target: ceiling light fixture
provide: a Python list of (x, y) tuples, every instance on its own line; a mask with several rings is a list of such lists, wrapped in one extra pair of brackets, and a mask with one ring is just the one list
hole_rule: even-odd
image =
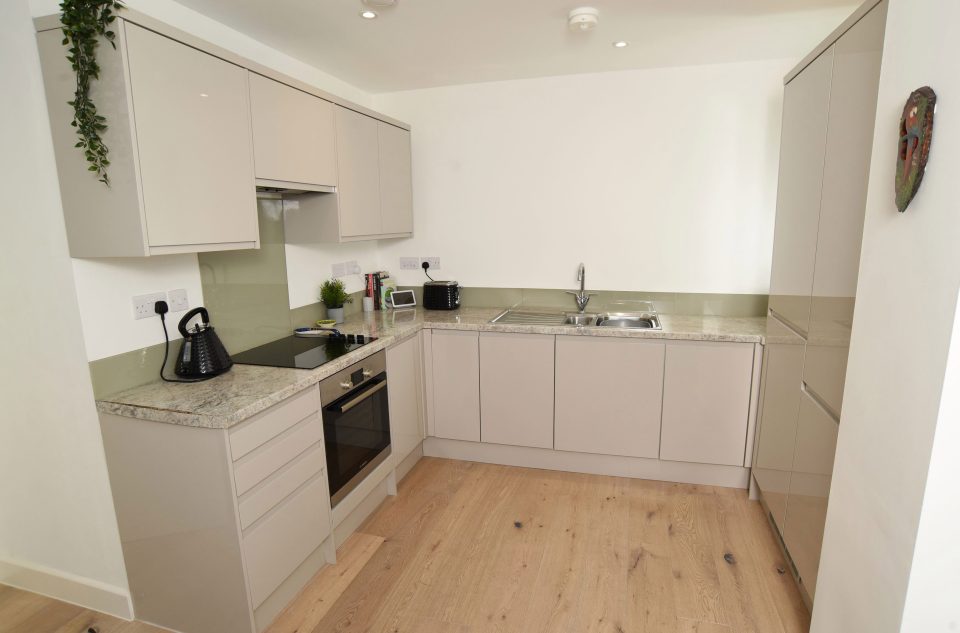
[(590, 7), (581, 7), (571, 10), (568, 16), (568, 25), (570, 29), (575, 30), (584, 31), (592, 29), (598, 25), (599, 12), (596, 8)]
[(377, 18), (377, 12), (370, 10), (364, 10), (360, 12), (360, 16), (365, 19), (371, 20)]
[(626, 48), (629, 44), (629, 42), (621, 40), (619, 41), (615, 41), (612, 45), (616, 48), (623, 49), (621, 48)]

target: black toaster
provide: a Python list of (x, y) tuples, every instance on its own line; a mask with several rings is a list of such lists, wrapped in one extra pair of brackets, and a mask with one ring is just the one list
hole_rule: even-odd
[(459, 308), (460, 304), (460, 287), (457, 281), (429, 281), (424, 283), (423, 288), (423, 304), (426, 309), (437, 310), (453, 310)]

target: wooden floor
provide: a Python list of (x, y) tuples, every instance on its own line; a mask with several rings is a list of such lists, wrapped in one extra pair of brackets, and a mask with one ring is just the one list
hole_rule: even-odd
[(426, 458), (400, 484), (398, 497), (387, 500), (339, 551), (337, 565), (325, 568), (271, 628), (268, 633), (540, 633), (749, 633), (806, 633), (810, 619), (759, 505), (746, 499), (747, 491), (535, 470)]
[[(809, 617), (758, 504), (747, 501), (746, 491), (545, 471), (426, 458), (401, 482), (397, 498), (389, 498), (338, 551), (338, 564), (324, 568), (267, 633), (589, 633), (806, 633)], [(103, 633), (157, 633), (159, 629), (136, 623), (128, 623), (39, 596), (0, 586), (0, 633), (85, 633), (91, 625)]]

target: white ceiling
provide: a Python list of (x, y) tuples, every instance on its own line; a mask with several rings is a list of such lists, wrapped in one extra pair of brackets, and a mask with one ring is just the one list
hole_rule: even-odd
[[(596, 0), (579, 3), (574, 0), (398, 0), (395, 7), (380, 10), (376, 20), (360, 19), (361, 0), (178, 0), (180, 3), (365, 90), (376, 93), (452, 84), (629, 69), (802, 57), (852, 12), (860, 0)], [(565, 21), (570, 9), (585, 4), (600, 9), (600, 25), (590, 32), (570, 32)], [(614, 40), (629, 40), (627, 49), (613, 49)]]

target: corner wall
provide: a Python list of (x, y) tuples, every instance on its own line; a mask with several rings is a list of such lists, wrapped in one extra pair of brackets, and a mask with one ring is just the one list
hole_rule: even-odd
[(0, 154), (0, 177), (4, 194), (4, 227), (0, 234), (0, 288), (4, 297), (0, 325), (5, 334), (0, 372), (0, 402), (4, 403), (0, 425), (0, 581), (130, 618), (129, 593), (88, 369), (58, 187), (35, 36), (27, 0), (9, 0), (0, 4), (0, 103), (5, 151)]
[(774, 61), (597, 73), (444, 87), (376, 95), (374, 107), (412, 124), (415, 238), (380, 242), (381, 264), (397, 274), (400, 285), (422, 284), (422, 271), (399, 271), (400, 256), (440, 256), (442, 266), (436, 278), (454, 279), (469, 287), (566, 288), (574, 286), (577, 263), (586, 262), (588, 290), (767, 294), (775, 213), (783, 77), (795, 60)]
[[(857, 295), (844, 401), (811, 629), (812, 633), (950, 631), (959, 626), (956, 575), (960, 563), (956, 537), (957, 504), (956, 453), (944, 449), (957, 446), (956, 367), (948, 368), (951, 339), (957, 325), (957, 305), (960, 282), (960, 218), (957, 207), (957, 166), (960, 162), (960, 122), (955, 105), (960, 101), (960, 41), (956, 36), (960, 5), (954, 0), (891, 0), (889, 5)], [(910, 92), (924, 85), (933, 86), (940, 98), (929, 167), (918, 196), (903, 215), (894, 206), (894, 181), (900, 113)], [(907, 328), (894, 323), (905, 310), (912, 322)]]

